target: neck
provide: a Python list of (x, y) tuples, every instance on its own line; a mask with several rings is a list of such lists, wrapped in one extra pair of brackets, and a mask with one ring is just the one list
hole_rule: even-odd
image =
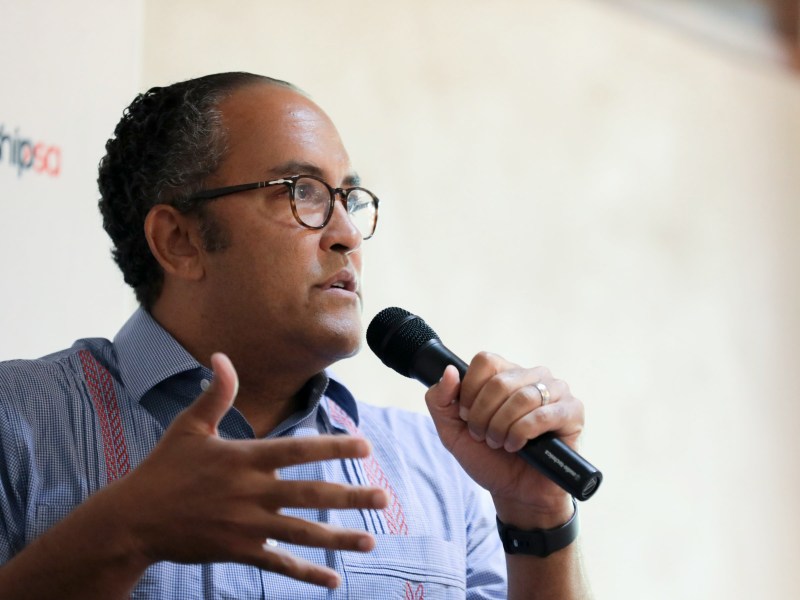
[(240, 383), (239, 392), (235, 401), (234, 406), (241, 412), (252, 428), (256, 438), (263, 438), (272, 431), (281, 423), (304, 406), (307, 397), (302, 393), (305, 382), (291, 394), (287, 388), (285, 392), (279, 392), (273, 388), (265, 391), (263, 387), (253, 388)]
[[(229, 356), (237, 372), (239, 383), (239, 388), (234, 405), (245, 417), (257, 437), (263, 437), (303, 406), (306, 398), (301, 392), (309, 380), (317, 373), (324, 369), (324, 365), (288, 364), (279, 349), (266, 350), (244, 347), (226, 338), (224, 332), (214, 332), (198, 323), (193, 323), (191, 311), (167, 311), (158, 302), (151, 311), (153, 318), (181, 344), (197, 361), (206, 366), (210, 365), (210, 357), (215, 352), (224, 352)], [(202, 323), (212, 321), (195, 314)]]

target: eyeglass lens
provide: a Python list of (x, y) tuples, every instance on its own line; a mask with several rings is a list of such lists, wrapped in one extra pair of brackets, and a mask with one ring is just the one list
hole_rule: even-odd
[[(295, 181), (294, 198), (295, 208), (300, 219), (307, 225), (313, 227), (319, 227), (326, 221), (331, 205), (331, 192), (323, 183), (314, 179), (301, 177)], [(359, 230), (364, 238), (371, 236), (374, 230), (376, 215), (376, 207), (374, 199), (367, 191), (355, 188), (349, 191), (346, 199), (347, 211), (353, 223)]]

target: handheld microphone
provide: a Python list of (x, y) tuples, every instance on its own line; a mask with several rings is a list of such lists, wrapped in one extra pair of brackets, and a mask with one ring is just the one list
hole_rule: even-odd
[[(404, 376), (416, 379), (429, 388), (440, 380), (447, 365), (455, 365), (462, 380), (469, 366), (444, 345), (430, 326), (421, 318), (401, 308), (390, 307), (383, 310), (374, 317), (367, 330), (367, 342), (371, 350), (388, 366)], [(548, 432), (528, 442), (518, 453), (524, 460), (577, 499), (583, 501), (591, 497), (598, 488), (602, 480), (602, 473), (552, 433)]]

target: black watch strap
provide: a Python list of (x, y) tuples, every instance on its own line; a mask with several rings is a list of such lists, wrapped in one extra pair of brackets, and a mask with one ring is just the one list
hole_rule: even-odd
[(497, 528), (506, 554), (517, 554), (532, 555), (540, 557), (545, 557), (568, 546), (577, 538), (579, 530), (577, 515), (577, 501), (572, 497), (574, 511), (572, 517), (561, 526), (551, 529), (518, 530), (505, 524), (497, 517)]

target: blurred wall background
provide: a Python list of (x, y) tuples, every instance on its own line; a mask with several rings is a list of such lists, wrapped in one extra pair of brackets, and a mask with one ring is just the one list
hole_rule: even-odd
[(18, 357), (36, 357), (68, 346), (78, 337), (112, 336), (133, 308), (133, 298), (115, 264), (109, 259), (109, 240), (102, 228), (97, 205), (97, 163), (122, 111), (139, 88), (142, 57), (143, 3), (121, 0), (23, 1), (0, 0), (0, 257), (0, 289), (3, 293), (0, 314), (0, 360)]
[[(800, 582), (800, 519), (793, 508), (798, 491), (797, 454), (800, 336), (799, 301), (800, 77), (773, 61), (754, 59), (601, 0), (445, 0), (378, 3), (361, 0), (223, 3), (216, 0), (142, 1), (142, 22), (120, 19), (87, 35), (99, 57), (133, 49), (141, 61), (85, 67), (99, 79), (119, 71), (136, 90), (220, 70), (251, 70), (292, 81), (309, 92), (333, 117), (366, 184), (382, 198), (379, 234), (367, 243), (365, 319), (392, 304), (421, 314), (454, 350), (465, 357), (487, 348), (523, 364), (545, 364), (568, 382), (588, 408), (583, 452), (607, 477), (597, 496), (582, 506), (584, 556), (598, 598), (789, 598)], [(6, 232), (6, 296), (18, 304), (12, 321), (24, 324), (0, 345), (3, 357), (63, 346), (22, 302), (39, 302), (25, 291), (32, 273), (46, 273), (48, 260), (69, 250), (41, 240), (29, 255), (30, 229), (18, 226)], [(388, 371), (367, 351), (335, 368), (365, 401), (424, 410), (421, 387)], [(73, 324), (85, 336), (133, 308), (131, 297), (96, 302), (82, 294), (92, 311)], [(87, 192), (62, 199), (76, 210), (69, 227), (99, 228), (91, 168)], [(67, 119), (93, 119), (93, 92), (104, 87), (97, 81)], [(106, 132), (90, 140), (99, 144), (109, 135), (128, 96), (106, 120)], [(61, 21), (72, 25), (95, 12), (83, 6)], [(119, 290), (121, 277), (97, 273), (98, 284)], [(4, 213), (14, 210), (7, 181), (1, 178)], [(59, 267), (62, 278), (81, 277), (78, 264)], [(51, 67), (35, 63), (19, 80)], [(59, 304), (50, 297), (39, 311)]]

